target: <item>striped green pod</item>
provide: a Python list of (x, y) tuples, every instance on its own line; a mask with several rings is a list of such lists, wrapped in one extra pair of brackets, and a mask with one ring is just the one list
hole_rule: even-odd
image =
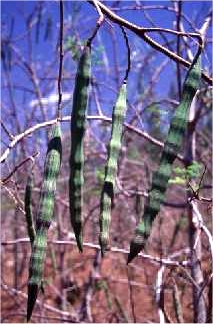
[(33, 175), (31, 174), (29, 174), (27, 180), (27, 184), (26, 184), (24, 201), (25, 203), (25, 213), (27, 228), (29, 238), (30, 238), (31, 245), (32, 247), (33, 243), (36, 234), (34, 225), (32, 209), (32, 198), (33, 180)]
[(199, 54), (198, 56), (197, 54), (187, 74), (183, 87), (183, 91), (181, 101), (179, 105), (176, 109), (171, 121), (169, 130), (165, 144), (162, 153), (158, 169), (153, 175), (152, 183), (147, 202), (144, 209), (144, 214), (142, 219), (135, 231), (135, 235), (130, 245), (130, 252), (128, 256), (128, 263), (142, 250), (145, 245), (146, 241), (150, 234), (152, 225), (153, 222), (160, 209), (160, 204), (164, 201), (169, 179), (172, 171), (172, 165), (177, 155), (181, 148), (185, 132), (187, 128), (188, 114), (194, 96), (199, 86), (201, 75), (201, 67)]
[(72, 225), (78, 247), (81, 252), (83, 251), (82, 225), (83, 219), (82, 213), (83, 199), (83, 193), (84, 175), (83, 171), (84, 163), (84, 157), (83, 142), (86, 124), (86, 111), (88, 102), (89, 90), (89, 86), (91, 75), (91, 49), (89, 45), (86, 45), (80, 59), (77, 72), (75, 81), (75, 85), (73, 97), (73, 104), (71, 120), (71, 140), (70, 165), (69, 190), (70, 212), (71, 223)]
[(38, 293), (41, 288), (43, 271), (44, 265), (47, 242), (47, 232), (49, 228), (53, 216), (54, 208), (55, 193), (56, 189), (56, 183), (60, 168), (62, 153), (61, 132), (60, 123), (56, 123), (58, 124), (53, 125), (52, 132), (48, 145), (47, 153), (44, 168), (44, 176), (41, 191), (39, 204), (36, 222), (36, 236), (33, 244), (29, 270), (28, 293), (27, 318), (27, 321), (29, 321), (37, 298)]
[(119, 91), (118, 97), (115, 105), (113, 109), (112, 120), (112, 124), (111, 137), (108, 148), (108, 154), (107, 163), (105, 169), (105, 174), (104, 183), (101, 195), (100, 208), (100, 216), (99, 220), (100, 226), (100, 233), (99, 240), (101, 248), (102, 256), (106, 250), (109, 243), (109, 233), (111, 218), (111, 210), (113, 206), (113, 202), (115, 182), (116, 177), (117, 173), (119, 153), (120, 154), (122, 133), (124, 118), (126, 114), (127, 105), (126, 100), (126, 79), (122, 85)]

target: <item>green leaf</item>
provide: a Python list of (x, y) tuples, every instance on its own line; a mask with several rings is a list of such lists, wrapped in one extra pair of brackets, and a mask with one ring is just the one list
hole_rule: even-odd
[(185, 175), (186, 171), (185, 168), (176, 167), (172, 170), (178, 175), (186, 176)]
[(177, 176), (174, 178), (169, 180), (169, 184), (186, 185), (184, 184), (186, 184), (186, 180), (184, 178)]
[(197, 161), (193, 161), (192, 164), (187, 167), (186, 171), (186, 175), (190, 178), (197, 178), (201, 175), (200, 174), (202, 168), (201, 163), (200, 165)]

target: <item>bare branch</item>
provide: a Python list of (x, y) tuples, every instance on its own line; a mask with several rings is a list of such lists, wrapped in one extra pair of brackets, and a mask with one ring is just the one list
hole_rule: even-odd
[[(57, 122), (57, 118), (52, 120), (48, 121), (37, 124), (24, 131), (24, 132), (15, 136), (13, 140), (9, 143), (8, 147), (4, 152), (1, 157), (0, 160), (1, 163), (5, 162), (5, 161), (9, 154), (11, 149), (15, 147), (22, 139), (28, 136), (35, 131), (41, 128), (45, 127), (50, 126)], [(159, 147), (163, 147), (164, 145), (161, 141), (157, 140), (147, 133), (147, 132), (140, 130), (133, 126), (127, 123), (124, 123), (125, 127), (143, 137), (149, 141), (153, 144), (159, 146)], [(104, 116), (96, 115), (98, 116), (87, 116), (88, 121), (89, 120), (100, 120), (112, 123), (112, 119), (108, 117)], [(66, 122), (70, 121), (71, 117), (69, 116), (65, 116), (61, 118), (61, 122)], [(178, 155), (177, 158), (182, 161), (184, 161), (182, 155)]]
[[(188, 33), (180, 32), (168, 29), (156, 28), (146, 28), (140, 27), (122, 18), (116, 14), (112, 12), (109, 8), (99, 1), (97, 0), (97, 2), (103, 13), (111, 20), (117, 24), (121, 25), (127, 28), (132, 31), (140, 37), (151, 46), (162, 53), (166, 55), (176, 62), (178, 62), (188, 68), (190, 67), (191, 63), (187, 61), (181, 57), (167, 49), (154, 40), (149, 36), (145, 33), (150, 32), (158, 32), (163, 31), (172, 34), (181, 36), (192, 37), (196, 37), (199, 41), (200, 46), (202, 43), (202, 39), (200, 35), (196, 33)], [(212, 80), (209, 76), (204, 73), (202, 73), (202, 77), (208, 84), (212, 85)], [(88, 0), (88, 2), (94, 5), (92, 1)]]
[(33, 162), (35, 157), (37, 157), (39, 153), (37, 152), (36, 151), (33, 155), (26, 158), (17, 165), (14, 168), (9, 174), (9, 175), (2, 180), (2, 183), (4, 184), (8, 183), (7, 182), (18, 169), (22, 167), (25, 163), (29, 161)]
[[(52, 306), (45, 304), (41, 301), (37, 299), (36, 302), (37, 305), (41, 306), (47, 310), (52, 312), (58, 314), (65, 316), (72, 322), (78, 322), (78, 319), (74, 316), (69, 313), (70, 312), (65, 312), (58, 309)], [(10, 287), (2, 282), (1, 283), (1, 287), (6, 291), (12, 296), (17, 296), (17, 295), (22, 297), (23, 298), (27, 300), (27, 294), (15, 289), (11, 287)]]
[[(171, 255), (170, 255), (168, 259), (164, 258), (154, 257), (156, 256), (151, 256), (148, 254), (143, 253), (139, 253), (138, 256), (141, 258), (146, 259), (153, 263), (153, 262), (167, 266), (187, 267), (189, 265), (188, 261), (185, 260), (181, 261), (176, 261), (170, 260), (177, 256), (175, 253)], [(29, 238), (19, 238), (21, 239), (14, 240), (2, 241), (1, 243), (3, 246), (6, 245), (21, 244), (30, 242)], [(55, 240), (51, 240), (47, 242), (51, 244), (64, 245), (76, 245), (76, 241)], [(122, 249), (115, 247), (110, 247), (110, 248), (109, 252), (125, 254), (125, 255), (129, 254), (129, 250)], [(87, 242), (85, 242), (82, 244), (86, 247), (98, 250), (100, 250), (100, 246), (99, 245)], [(188, 254), (189, 251), (190, 250), (186, 249), (181, 252)]]

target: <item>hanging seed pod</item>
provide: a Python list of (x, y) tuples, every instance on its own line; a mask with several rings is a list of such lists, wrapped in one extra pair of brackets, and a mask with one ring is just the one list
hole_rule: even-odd
[(170, 127), (161, 157), (158, 170), (153, 174), (152, 185), (149, 194), (148, 200), (146, 204), (142, 221), (139, 224), (135, 231), (135, 236), (130, 245), (130, 252), (128, 256), (128, 263), (143, 249), (150, 233), (153, 222), (160, 209), (160, 204), (164, 201), (169, 179), (172, 171), (172, 165), (177, 155), (181, 148), (187, 126), (189, 110), (194, 96), (199, 86), (201, 75), (200, 52), (198, 52), (188, 72), (183, 86), (183, 90), (181, 102), (176, 109), (170, 124)]
[(82, 214), (83, 198), (83, 192), (84, 176), (83, 172), (84, 162), (84, 157), (83, 142), (86, 124), (86, 111), (88, 102), (89, 88), (89, 84), (91, 76), (91, 50), (90, 45), (86, 45), (84, 49), (83, 53), (80, 59), (76, 76), (75, 82), (75, 86), (73, 98), (73, 106), (71, 120), (71, 142), (70, 165), (69, 191), (70, 209), (70, 214), (71, 222), (76, 239), (78, 247), (81, 252), (83, 251), (82, 238), (82, 226), (83, 218)]
[(106, 250), (109, 242), (109, 233), (111, 218), (111, 210), (113, 205), (113, 201), (115, 182), (116, 177), (117, 173), (118, 164), (118, 160), (121, 147), (122, 129), (127, 107), (126, 98), (126, 79), (122, 85), (120, 89), (116, 103), (113, 110), (112, 121), (112, 125), (111, 138), (109, 143), (107, 163), (105, 169), (105, 176), (104, 183), (101, 196), (100, 207), (100, 216), (99, 220), (100, 226), (100, 235), (99, 240), (101, 248), (102, 256)]
[(30, 239), (31, 244), (31, 248), (32, 247), (36, 234), (34, 225), (32, 209), (32, 198), (33, 180), (33, 173), (28, 175), (27, 182), (25, 190), (25, 200), (24, 198), (25, 206), (25, 214), (27, 226), (28, 235)]
[(61, 130), (59, 122), (52, 127), (52, 134), (48, 146), (46, 158), (44, 168), (44, 176), (41, 190), (40, 199), (37, 217), (36, 222), (36, 236), (33, 243), (32, 252), (30, 263), (28, 289), (27, 321), (29, 321), (31, 317), (34, 306), (40, 289), (41, 289), (43, 270), (44, 266), (46, 249), (47, 243), (47, 232), (51, 223), (53, 215), (54, 209), (55, 194), (56, 188), (56, 181), (59, 173), (62, 155)]

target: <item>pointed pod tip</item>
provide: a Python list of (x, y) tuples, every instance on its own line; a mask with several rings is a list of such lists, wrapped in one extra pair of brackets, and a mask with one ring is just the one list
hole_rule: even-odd
[(100, 234), (99, 239), (99, 243), (101, 251), (101, 253), (102, 259), (105, 255), (106, 251), (109, 251), (110, 249), (109, 243), (109, 239), (104, 237), (104, 239)]
[(28, 287), (28, 293), (27, 310), (27, 322), (29, 322), (31, 318), (32, 313), (35, 305), (39, 290), (39, 288), (37, 284), (29, 284)]
[(101, 253), (102, 259), (105, 255), (106, 250), (104, 246), (101, 246)]
[(127, 265), (132, 261), (135, 256), (134, 256), (129, 253), (128, 255), (127, 264)]
[(83, 246), (82, 239), (78, 237), (76, 237), (77, 247), (78, 245), (79, 252), (83, 253)]
[(142, 244), (137, 243), (134, 241), (133, 240), (130, 244), (130, 251), (128, 255), (127, 264), (129, 264), (139, 253), (143, 248), (144, 245)]
[(79, 252), (82, 253), (83, 253), (83, 248), (79, 246), (78, 245)]

